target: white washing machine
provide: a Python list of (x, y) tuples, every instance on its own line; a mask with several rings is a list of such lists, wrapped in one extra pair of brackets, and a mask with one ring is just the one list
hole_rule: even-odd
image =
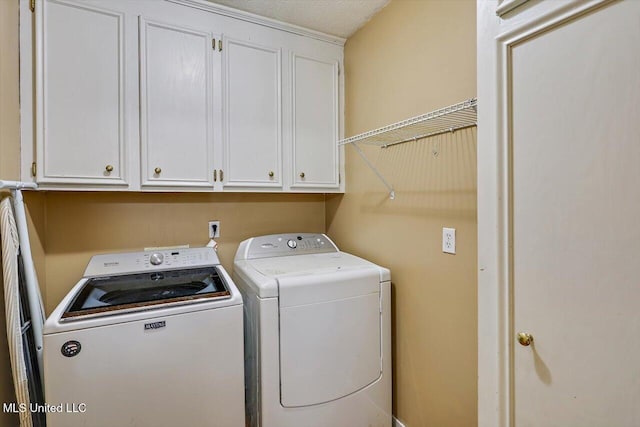
[(390, 427), (392, 423), (391, 392), (390, 271), (368, 261), (340, 251), (326, 235), (301, 233), (254, 237), (241, 243), (236, 255), (233, 277), (244, 298), (245, 308), (245, 361), (248, 425), (255, 427)]
[(244, 427), (244, 390), (242, 297), (219, 262), (217, 255), (210, 247), (177, 250), (99, 255), (91, 259), (82, 278), (57, 307), (44, 324), (44, 355), (45, 399), (50, 409), (47, 415), (47, 427), (100, 426), (125, 426), (152, 427), (199, 426)]

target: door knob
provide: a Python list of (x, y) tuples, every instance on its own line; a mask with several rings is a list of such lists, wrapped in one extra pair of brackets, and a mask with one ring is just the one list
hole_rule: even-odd
[(268, 174), (269, 177), (272, 178), (274, 177), (274, 172), (272, 171), (271, 170)]
[(523, 346), (529, 346), (531, 345), (533, 341), (533, 337), (530, 333), (521, 332), (517, 334), (518, 342)]
[(105, 168), (106, 172), (110, 172), (109, 173), (113, 171), (114, 169), (115, 168), (111, 165), (107, 165)]
[(156, 167), (154, 170), (155, 174), (160, 174), (162, 170), (161, 169), (160, 167)]
[(301, 172), (299, 176), (300, 176), (300, 178), (304, 179), (305, 177), (305, 173), (303, 172)]

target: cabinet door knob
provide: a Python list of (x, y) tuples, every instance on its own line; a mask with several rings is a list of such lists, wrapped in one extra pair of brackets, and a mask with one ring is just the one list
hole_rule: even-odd
[(160, 167), (156, 167), (154, 170), (155, 174), (158, 174), (159, 175), (162, 171)]
[(272, 171), (271, 170), (268, 174), (269, 177), (272, 178), (274, 177), (274, 172)]
[(300, 176), (301, 179), (304, 179), (305, 177), (305, 173), (303, 172), (301, 172), (299, 176)]
[(112, 165), (106, 165), (105, 170), (110, 173), (111, 172), (115, 169), (114, 168)]
[(533, 341), (533, 337), (530, 333), (521, 332), (517, 334), (518, 342), (523, 346), (530, 346)]

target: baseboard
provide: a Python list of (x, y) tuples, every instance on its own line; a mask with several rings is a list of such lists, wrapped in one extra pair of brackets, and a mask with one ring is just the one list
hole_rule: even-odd
[(393, 421), (392, 426), (395, 427), (408, 427), (400, 421), (394, 416), (393, 417)]

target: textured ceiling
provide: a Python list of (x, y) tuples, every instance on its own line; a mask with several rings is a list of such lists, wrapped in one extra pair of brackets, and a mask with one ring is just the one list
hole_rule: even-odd
[(337, 36), (345, 38), (350, 36), (388, 3), (390, 0), (208, 0), (213, 2), (277, 20)]

